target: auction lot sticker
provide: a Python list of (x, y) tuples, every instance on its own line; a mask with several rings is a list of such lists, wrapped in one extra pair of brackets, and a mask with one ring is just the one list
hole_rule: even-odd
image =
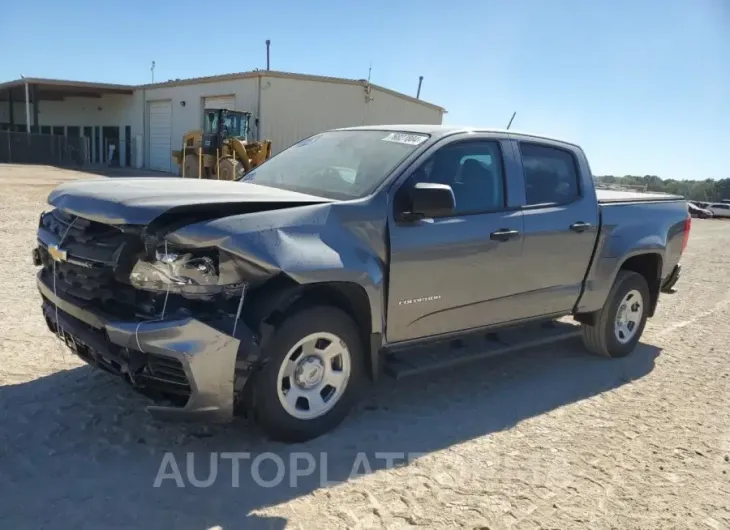
[(417, 146), (424, 142), (428, 139), (427, 135), (414, 134), (408, 133), (392, 133), (383, 138), (383, 141), (386, 141), (404, 144)]

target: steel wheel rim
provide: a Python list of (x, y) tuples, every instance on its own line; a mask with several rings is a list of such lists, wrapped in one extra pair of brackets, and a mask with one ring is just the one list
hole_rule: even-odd
[(325, 415), (339, 402), (347, 387), (351, 371), (351, 356), (346, 344), (339, 336), (325, 332), (317, 332), (306, 336), (299, 341), (289, 350), (280, 367), (277, 378), (277, 392), (280, 403), (287, 413), (300, 420), (310, 420)]
[(620, 344), (625, 344), (631, 341), (638, 332), (643, 314), (644, 308), (644, 303), (642, 294), (638, 290), (634, 289), (626, 294), (619, 305), (617, 311), (614, 321), (614, 331), (616, 339)]

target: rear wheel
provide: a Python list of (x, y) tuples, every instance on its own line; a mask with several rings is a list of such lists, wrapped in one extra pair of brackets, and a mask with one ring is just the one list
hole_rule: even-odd
[(364, 376), (362, 343), (355, 323), (344, 313), (336, 308), (320, 306), (295, 313), (278, 326), (269, 345), (264, 348), (266, 363), (253, 382), (254, 398), (254, 418), (271, 439), (290, 442), (306, 441), (326, 433), (342, 422), (359, 395)]
[(621, 270), (618, 275), (603, 307), (595, 316), (593, 325), (583, 324), (582, 330), (584, 344), (592, 352), (607, 357), (617, 358), (627, 356), (633, 351), (643, 332), (648, 315), (650, 300), (649, 288), (644, 277), (636, 272)]
[(199, 170), (198, 157), (193, 154), (186, 154), (184, 161), (184, 178), (199, 178)]

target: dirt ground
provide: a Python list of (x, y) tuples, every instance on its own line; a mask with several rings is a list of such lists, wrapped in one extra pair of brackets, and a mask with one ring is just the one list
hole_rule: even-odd
[[(730, 222), (695, 220), (677, 293), (662, 296), (658, 313), (649, 323), (641, 344), (630, 358), (612, 361), (590, 357), (576, 341), (405, 381), (379, 383), (337, 431), (306, 444), (291, 446), (268, 443), (244, 419), (222, 428), (158, 423), (143, 410), (148, 400), (132, 392), (121, 380), (96, 372), (72, 356), (47, 329), (41, 317), (31, 256), (37, 222), (48, 192), (59, 182), (91, 175), (51, 168), (0, 165), (0, 466), (0, 510), (3, 528), (374, 528), (642, 528), (730, 528)], [(208, 460), (225, 451), (266, 457), (257, 473), (273, 487), (258, 484), (250, 461), (242, 460), (235, 478), (231, 460)], [(297, 451), (315, 455), (317, 471), (304, 477), (289, 476)], [(166, 453), (178, 466), (184, 480), (165, 479), (154, 487)], [(383, 452), (404, 454), (412, 462), (388, 467)], [(286, 479), (277, 483), (276, 456), (286, 463)], [(214, 468), (217, 472), (210, 487), (198, 487)]]

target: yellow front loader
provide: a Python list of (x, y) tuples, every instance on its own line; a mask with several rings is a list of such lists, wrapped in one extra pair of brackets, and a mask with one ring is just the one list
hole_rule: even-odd
[(272, 145), (270, 140), (258, 141), (248, 141), (251, 113), (222, 109), (205, 109), (204, 114), (204, 129), (186, 132), (183, 137), (182, 150), (172, 151), (172, 158), (180, 168), (179, 174), (185, 178), (200, 178), (226, 180), (237, 179), (270, 158)]

